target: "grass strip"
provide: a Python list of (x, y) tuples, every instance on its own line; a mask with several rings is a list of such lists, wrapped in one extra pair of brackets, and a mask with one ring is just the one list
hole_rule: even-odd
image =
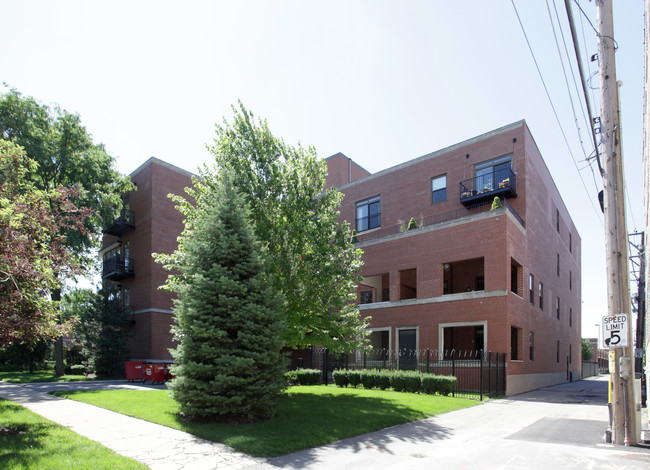
[(75, 469), (147, 469), (147, 466), (136, 461), (120, 455), (111, 450), (64, 427), (56, 424), (10, 401), (0, 399), (0, 469), (42, 469), (46, 470)]
[(4, 381), (12, 383), (31, 383), (54, 382), (64, 382), (83, 381), (94, 380), (83, 375), (71, 375), (57, 376), (53, 370), (40, 370), (33, 373), (31, 373), (24, 371), (0, 371), (0, 381)]
[(230, 446), (236, 450), (258, 457), (274, 457), (286, 454), (397, 425), (476, 405), (480, 402), (465, 399), (387, 391), (317, 386), (296, 386), (288, 388), (278, 401), (277, 418), (265, 422), (246, 424), (232, 424), (187, 422), (179, 414), (179, 407), (166, 390), (154, 390), (138, 391), (128, 390), (55, 392), (57, 396), (65, 397), (187, 432), (202, 438)]

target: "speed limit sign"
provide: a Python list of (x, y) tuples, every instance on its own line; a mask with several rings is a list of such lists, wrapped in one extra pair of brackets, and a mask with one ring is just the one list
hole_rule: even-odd
[(628, 347), (628, 342), (629, 316), (624, 313), (615, 315), (605, 316), (602, 319), (602, 328), (603, 348), (611, 348)]

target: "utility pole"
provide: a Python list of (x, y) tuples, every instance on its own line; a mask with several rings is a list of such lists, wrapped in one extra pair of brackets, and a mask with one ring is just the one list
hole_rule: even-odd
[[(628, 326), (631, 321), (631, 302), (629, 286), (628, 255), (628, 240), (625, 215), (623, 174), (622, 170), (621, 135), (618, 101), (618, 84), (616, 80), (615, 59), (615, 46), (613, 26), (612, 0), (596, 0), (599, 41), (599, 60), (601, 115), (601, 140), (604, 171), (604, 201), (608, 307), (608, 315), (626, 314), (628, 318)], [(636, 410), (634, 397), (633, 374), (628, 373), (633, 356), (632, 328), (628, 328), (627, 348), (615, 347), (615, 372), (611, 378), (613, 386), (612, 403), (614, 444), (637, 445)]]

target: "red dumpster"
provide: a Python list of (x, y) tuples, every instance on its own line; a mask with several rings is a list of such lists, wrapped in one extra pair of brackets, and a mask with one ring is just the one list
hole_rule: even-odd
[(134, 381), (143, 381), (143, 377), (142, 362), (140, 361), (128, 361), (125, 365), (126, 371), (126, 375), (127, 381), (133, 382)]
[(153, 364), (142, 364), (143, 378), (143, 383), (147, 383), (145, 382), (150, 381), (153, 383)]
[(168, 369), (166, 364), (152, 364), (153, 368), (153, 374), (152, 383), (159, 383), (161, 384), (165, 382), (165, 376), (167, 372), (168, 374)]

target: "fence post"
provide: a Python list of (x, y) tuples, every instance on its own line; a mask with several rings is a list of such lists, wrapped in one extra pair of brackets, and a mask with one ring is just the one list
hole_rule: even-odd
[[(452, 376), (456, 377), (455, 364), (455, 349), (452, 349), (451, 353), (452, 359)], [(452, 390), (452, 397), (455, 397), (455, 388), (453, 392)]]
[[(479, 355), (480, 359), (479, 359), (481, 366), (479, 369), (479, 381), (481, 384), (479, 388), (481, 395), (481, 401), (483, 401), (483, 351), (479, 351)], [(488, 377), (488, 383), (490, 379)]]
[(363, 355), (363, 368), (366, 369), (367, 361), (366, 351), (364, 348)]
[(328, 366), (329, 352), (327, 348), (323, 348), (323, 362), (322, 366), (323, 374), (323, 381), (324, 385), (328, 386)]
[(426, 372), (427, 374), (430, 373), (430, 350), (431, 349), (427, 348), (426, 353)]
[[(489, 351), (487, 356), (488, 362), (488, 396), (492, 395), (491, 394), (491, 352)], [(497, 355), (498, 357), (498, 352)]]
[(309, 349), (309, 367), (307, 368), (313, 368), (313, 346), (310, 346)]

